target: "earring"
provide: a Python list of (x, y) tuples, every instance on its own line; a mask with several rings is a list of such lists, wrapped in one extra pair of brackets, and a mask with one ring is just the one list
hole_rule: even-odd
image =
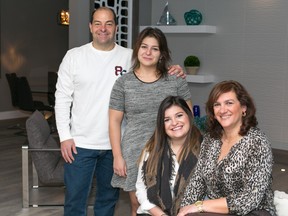
[(243, 111), (242, 114), (243, 117), (247, 116), (246, 115), (246, 111)]

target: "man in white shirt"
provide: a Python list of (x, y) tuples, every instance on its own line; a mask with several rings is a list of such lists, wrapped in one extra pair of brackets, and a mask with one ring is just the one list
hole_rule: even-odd
[[(57, 89), (55, 94), (56, 98), (55, 110), (57, 127), (61, 144), (61, 153), (66, 162), (65, 167), (64, 179), (66, 188), (64, 211), (64, 216), (82, 216), (86, 215), (87, 203), (88, 198), (94, 176), (96, 177), (96, 196), (94, 208), (94, 214), (105, 216), (113, 216), (115, 206), (119, 196), (119, 189), (112, 187), (110, 183), (113, 173), (113, 157), (109, 140), (108, 125), (108, 108), (111, 90), (116, 79), (123, 74), (129, 71), (131, 63), (132, 50), (120, 46), (115, 43), (115, 36), (117, 29), (117, 19), (113, 10), (105, 7), (100, 7), (92, 13), (89, 26), (93, 41), (80, 47), (74, 48), (67, 52), (59, 68), (58, 74)], [(173, 73), (179, 71), (183, 74), (182, 70), (179, 66), (175, 66), (169, 71)]]

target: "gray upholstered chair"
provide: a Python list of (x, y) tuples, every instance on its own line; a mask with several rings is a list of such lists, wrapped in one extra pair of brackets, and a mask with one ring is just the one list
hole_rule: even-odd
[[(22, 166), (23, 188), (23, 207), (29, 207), (29, 199), (30, 187), (29, 181), (32, 177), (29, 177), (29, 166), (31, 169), (31, 161), (29, 161), (30, 155), (32, 160), (33, 166), (35, 168), (37, 176), (37, 180), (39, 180), (39, 186), (64, 186), (64, 161), (61, 155), (60, 151), (59, 144), (50, 132), (50, 128), (48, 123), (44, 117), (42, 113), (36, 110), (26, 121), (26, 126), (28, 141), (28, 145), (24, 145), (22, 148)], [(32, 178), (35, 179), (35, 176)]]

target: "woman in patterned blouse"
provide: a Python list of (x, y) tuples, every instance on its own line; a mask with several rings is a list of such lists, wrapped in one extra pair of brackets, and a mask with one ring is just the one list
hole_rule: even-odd
[(272, 179), (272, 172), (273, 158), (270, 143), (265, 134), (260, 129), (256, 127), (258, 123), (255, 115), (256, 109), (253, 101), (251, 97), (244, 87), (239, 83), (235, 81), (224, 81), (215, 85), (210, 94), (206, 106), (208, 130), (204, 137), (201, 147), (199, 159), (195, 173), (192, 177), (186, 189), (178, 216), (189, 215), (190, 212), (194, 216), (199, 212), (206, 212), (199, 215), (217, 215), (221, 214), (228, 215), (259, 215), (263, 216), (276, 215), (273, 202)]

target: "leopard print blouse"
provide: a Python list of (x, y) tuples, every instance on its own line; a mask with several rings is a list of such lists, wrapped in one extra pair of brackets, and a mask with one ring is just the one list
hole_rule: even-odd
[(270, 143), (265, 135), (257, 128), (251, 128), (245, 136), (237, 143), (232, 147), (230, 151), (219, 163), (218, 160), (222, 143), (221, 140), (211, 138), (208, 134), (205, 135), (201, 147), (201, 151), (195, 173), (190, 180), (184, 195), (181, 206), (191, 205), (198, 200), (211, 199), (226, 197), (229, 211), (230, 214), (245, 215), (254, 210), (267, 210), (272, 216), (276, 215), (275, 211), (275, 207), (273, 203), (272, 178), (272, 172), (273, 158)]

